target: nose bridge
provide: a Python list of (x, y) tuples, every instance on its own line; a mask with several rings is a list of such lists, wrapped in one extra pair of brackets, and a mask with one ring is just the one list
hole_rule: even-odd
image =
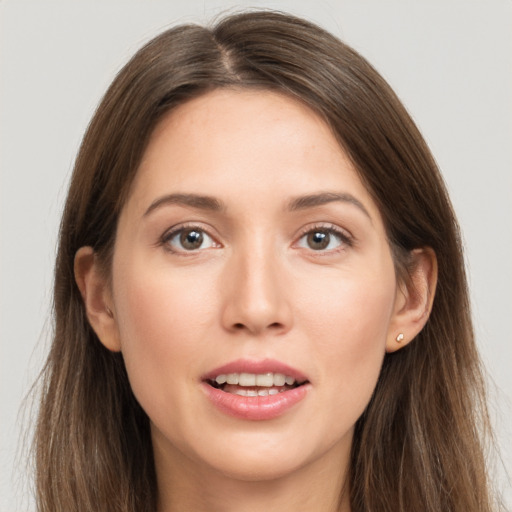
[(259, 237), (255, 234), (234, 250), (226, 269), (226, 281), (223, 320), (226, 327), (231, 330), (245, 330), (254, 334), (260, 333), (268, 329), (281, 332), (288, 330), (291, 325), (291, 312), (286, 295), (286, 290), (282, 284), (282, 277), (283, 264), (274, 243), (263, 234)]

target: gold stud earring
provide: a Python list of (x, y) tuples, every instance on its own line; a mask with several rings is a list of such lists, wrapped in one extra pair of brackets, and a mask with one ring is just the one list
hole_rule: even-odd
[(396, 340), (399, 344), (400, 343), (404, 340), (404, 335), (403, 333), (399, 333), (397, 337), (396, 336)]

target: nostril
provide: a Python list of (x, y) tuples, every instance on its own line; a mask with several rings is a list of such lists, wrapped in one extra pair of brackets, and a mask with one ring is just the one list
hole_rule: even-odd
[[(283, 328), (283, 324), (279, 322), (273, 322), (267, 326), (267, 329), (273, 330), (274, 331), (279, 330)], [(248, 326), (241, 322), (237, 323), (233, 324), (232, 328), (236, 331), (242, 331), (247, 329), (252, 330), (248, 328)]]

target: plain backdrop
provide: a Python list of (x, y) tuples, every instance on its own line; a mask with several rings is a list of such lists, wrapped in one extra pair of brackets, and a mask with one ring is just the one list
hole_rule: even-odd
[[(145, 41), (170, 25), (186, 22), (208, 23), (217, 14), (250, 6), (285, 10), (311, 19), (338, 35), (368, 58), (391, 84), (416, 120), (442, 169), (463, 230), (478, 344), (491, 379), (491, 412), (497, 428), (504, 466), (511, 472), (512, 447), (512, 0), (460, 1), (317, 0), (313, 1), (166, 1), (152, 0), (52, 1), (0, 0), (0, 238), (1, 242), (0, 307), (0, 512), (34, 511), (26, 454), (31, 424), (30, 407), (20, 408), (40, 368), (48, 345), (53, 263), (60, 215), (72, 166), (82, 135), (100, 97), (121, 66)], [(502, 466), (496, 479), (510, 500), (510, 483)]]

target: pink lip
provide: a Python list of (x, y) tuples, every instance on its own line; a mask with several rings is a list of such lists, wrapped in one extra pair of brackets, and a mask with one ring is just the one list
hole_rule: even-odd
[(202, 380), (214, 380), (219, 374), (240, 373), (244, 372), (249, 373), (260, 374), (272, 372), (273, 373), (279, 373), (293, 377), (296, 381), (301, 382), (308, 380), (307, 377), (296, 369), (278, 361), (269, 359), (259, 361), (255, 361), (244, 359), (238, 359), (215, 369), (209, 372), (202, 377)]
[(257, 374), (268, 373), (280, 373), (294, 377), (296, 381), (301, 382), (307, 381), (306, 377), (299, 371), (289, 366), (274, 360), (253, 361), (247, 360), (237, 360), (222, 366), (206, 374), (202, 380), (202, 388), (209, 400), (223, 413), (245, 420), (269, 420), (281, 416), (306, 397), (307, 393), (311, 388), (311, 384), (307, 382), (301, 386), (269, 396), (246, 397), (225, 392), (210, 385), (207, 381), (212, 380), (220, 374), (248, 372)]

